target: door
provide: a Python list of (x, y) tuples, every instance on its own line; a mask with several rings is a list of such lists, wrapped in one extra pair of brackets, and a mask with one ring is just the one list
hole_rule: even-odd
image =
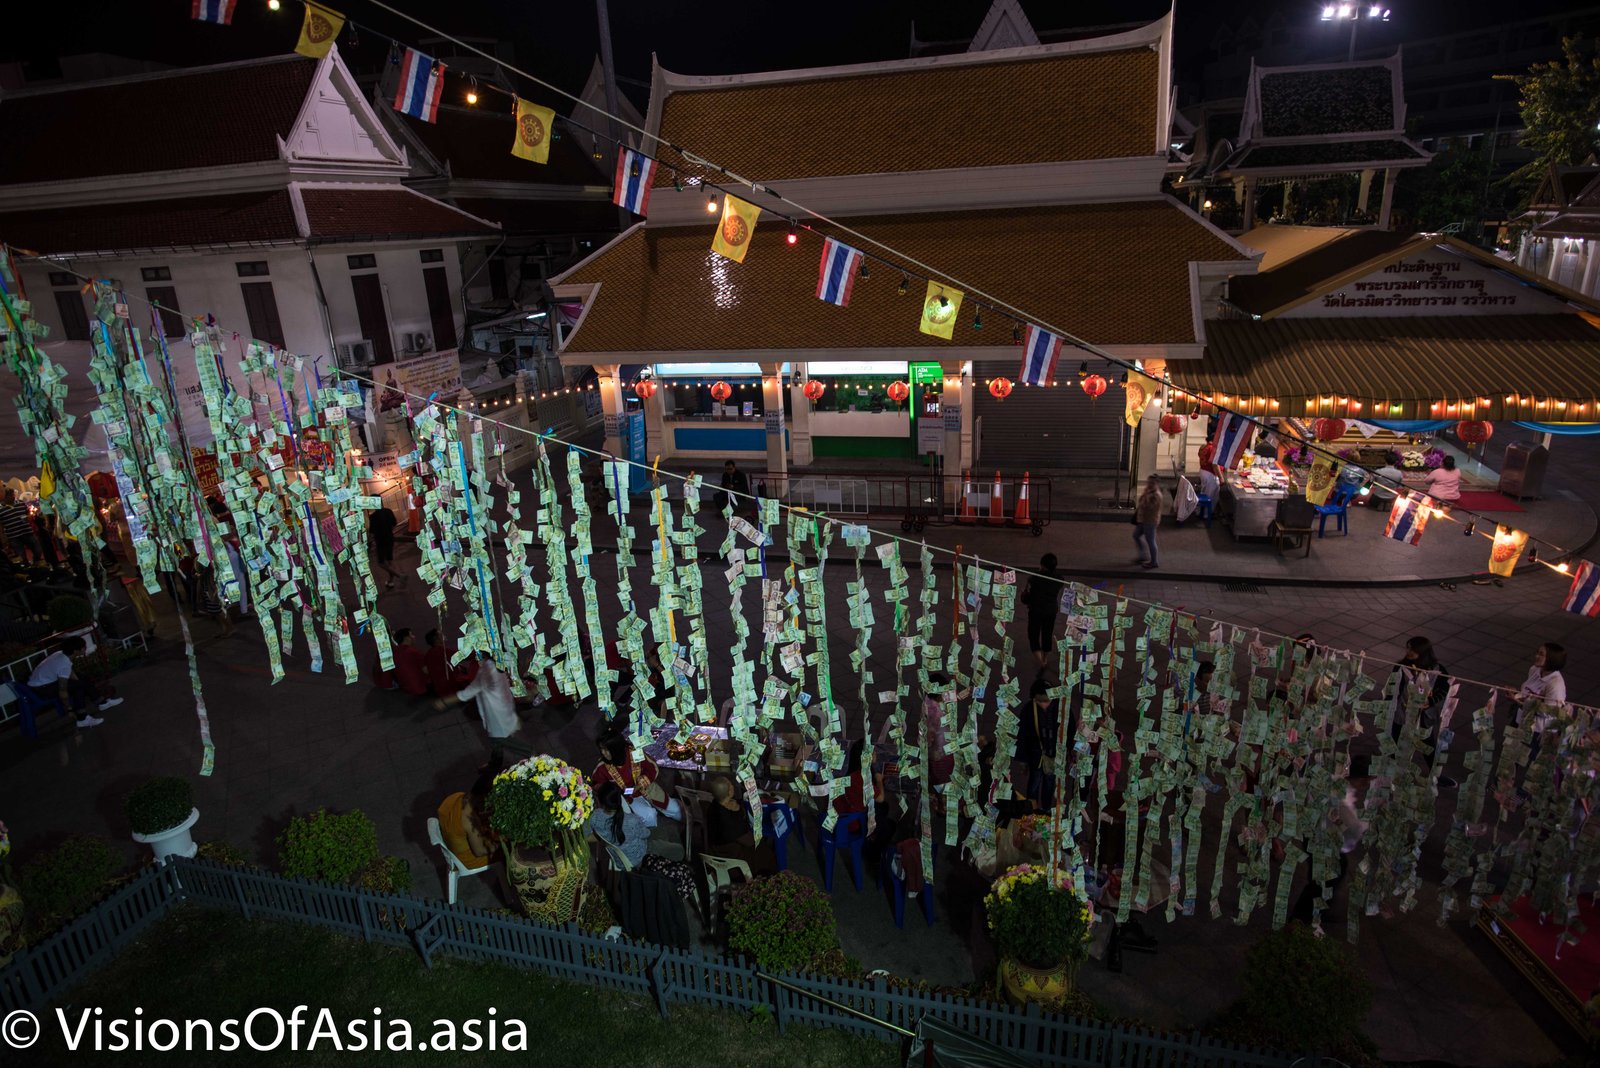
[(375, 362), (392, 362), (394, 357), (391, 335), (384, 305), (381, 283), (378, 274), (351, 275), (352, 284), (360, 327), (363, 336), (372, 342)]
[(455, 348), (457, 344), (452, 305), (449, 296), (449, 288), (446, 269), (442, 266), (423, 269), (425, 289), (432, 326), (432, 334), (435, 350), (445, 350)]
[(1123, 469), (1128, 429), (1123, 419), (1124, 399), (1116, 384), (1098, 399), (1091, 399), (1079, 388), (1076, 376), (1064, 356), (1059, 387), (1025, 387), (1017, 383), (1008, 398), (999, 402), (987, 391), (987, 380), (1004, 377), (1016, 380), (1018, 361), (975, 361), (973, 367), (975, 416), (983, 420), (981, 452), (983, 467), (1009, 471), (1047, 468), (1088, 473)]

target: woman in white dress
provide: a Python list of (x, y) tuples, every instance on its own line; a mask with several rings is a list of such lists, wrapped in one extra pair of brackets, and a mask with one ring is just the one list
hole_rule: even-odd
[(508, 678), (487, 654), (482, 654), (478, 671), (472, 682), (449, 697), (435, 701), (436, 707), (442, 710), (452, 701), (463, 702), (476, 699), (479, 713), (487, 733), (492, 738), (505, 738), (515, 733), (520, 725)]

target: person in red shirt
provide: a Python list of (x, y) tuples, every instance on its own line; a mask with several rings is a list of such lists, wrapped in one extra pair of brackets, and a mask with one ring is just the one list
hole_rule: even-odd
[(396, 632), (393, 653), (393, 672), (383, 671), (380, 664), (374, 668), (374, 683), (381, 689), (398, 689), (416, 696), (422, 696), (428, 693), (427, 663), (424, 656), (414, 645), (412, 631), (408, 628), (403, 628)]
[(469, 658), (458, 667), (452, 668), (450, 664), (451, 650), (443, 641), (439, 629), (432, 629), (425, 636), (427, 650), (424, 659), (428, 685), (435, 697), (448, 698), (467, 684), (475, 674), (476, 658)]
[(636, 759), (626, 735), (608, 732), (596, 740), (601, 760), (589, 777), (594, 788), (608, 781), (613, 782), (623, 789), (626, 804), (650, 827), (654, 827), (659, 816), (681, 821), (682, 811), (678, 801), (668, 796), (659, 782), (660, 770), (652, 759)]

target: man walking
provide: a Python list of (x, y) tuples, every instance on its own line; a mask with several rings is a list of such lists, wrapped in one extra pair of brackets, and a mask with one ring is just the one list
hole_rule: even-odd
[[(1159, 567), (1157, 540), (1157, 530), (1165, 504), (1158, 476), (1152, 473), (1136, 503), (1135, 510), (1133, 539), (1142, 556), (1137, 562), (1147, 570)], [(1148, 561), (1143, 557), (1148, 552)]]
[(369, 546), (377, 563), (386, 573), (388, 577), (385, 586), (385, 590), (392, 590), (399, 575), (392, 566), (394, 554), (396, 518), (392, 510), (386, 506), (381, 506), (372, 512), (369, 518)]

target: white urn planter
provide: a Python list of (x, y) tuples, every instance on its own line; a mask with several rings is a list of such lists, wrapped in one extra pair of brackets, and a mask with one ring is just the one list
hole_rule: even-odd
[(180, 823), (163, 831), (152, 834), (133, 833), (132, 837), (135, 842), (151, 846), (157, 863), (164, 863), (169, 856), (181, 856), (187, 858), (195, 856), (198, 848), (190, 833), (192, 826), (197, 822), (199, 815), (198, 808), (192, 808), (187, 818)]

